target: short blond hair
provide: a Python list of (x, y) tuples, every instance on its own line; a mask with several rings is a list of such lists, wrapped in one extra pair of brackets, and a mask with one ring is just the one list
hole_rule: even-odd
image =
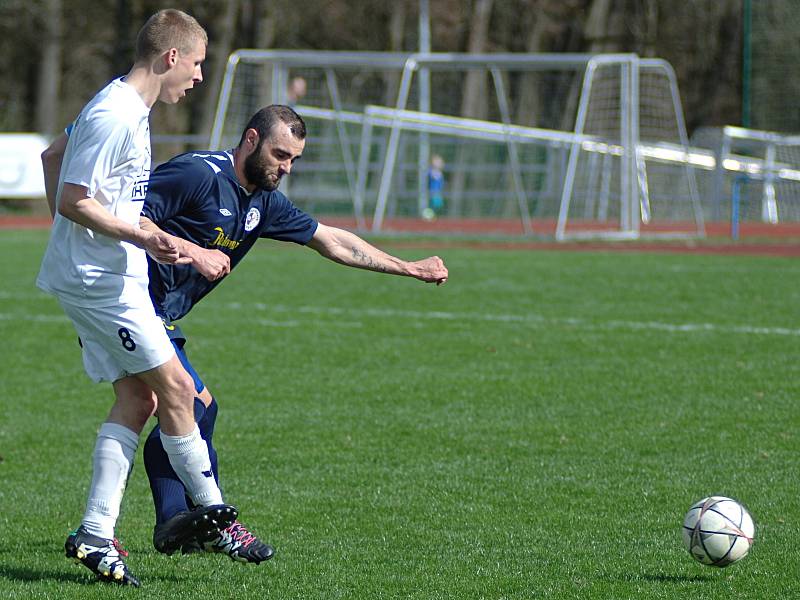
[(151, 60), (172, 48), (176, 48), (182, 55), (192, 52), (201, 40), (206, 46), (208, 42), (207, 33), (195, 18), (177, 9), (164, 9), (151, 16), (138, 33), (136, 43), (136, 61)]

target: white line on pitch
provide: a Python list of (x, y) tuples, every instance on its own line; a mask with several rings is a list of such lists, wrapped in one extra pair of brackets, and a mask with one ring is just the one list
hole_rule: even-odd
[[(255, 303), (246, 307), (254, 310), (281, 313), (306, 314), (338, 316), (347, 316), (351, 318), (370, 317), (399, 317), (414, 320), (430, 320), (472, 322), (488, 322), (548, 325), (565, 325), (585, 329), (607, 329), (652, 330), (676, 333), (709, 332), (753, 335), (800, 336), (800, 329), (783, 327), (764, 327), (744, 325), (733, 326), (708, 323), (686, 323), (680, 324), (651, 321), (631, 321), (615, 320), (594, 322), (583, 318), (559, 317), (547, 317), (535, 314), (522, 315), (481, 313), (461, 313), (441, 311), (422, 311), (366, 308), (362, 309), (352, 309), (332, 307), (269, 305), (262, 303)], [(62, 315), (0, 313), (0, 321), (57, 322), (68, 322), (67, 317)], [(290, 322), (278, 319), (258, 319), (258, 324), (274, 327), (293, 327), (299, 325), (294, 320)], [(236, 310), (244, 307), (241, 303), (235, 302), (224, 305), (227, 309)], [(359, 326), (358, 322), (349, 322), (348, 326)]]
[[(561, 317), (547, 317), (535, 314), (522, 315), (481, 313), (462, 313), (439, 311), (422, 311), (367, 308), (353, 309), (334, 307), (271, 305), (260, 303), (255, 303), (246, 307), (257, 310), (284, 313), (301, 313), (336, 316), (346, 315), (350, 317), (401, 317), (416, 320), (437, 320), (471, 322), (488, 322), (568, 325), (586, 329), (609, 329), (654, 330), (679, 333), (696, 332), (710, 332), (755, 335), (800, 336), (800, 329), (783, 327), (764, 327), (744, 325), (724, 325), (709, 323), (669, 323), (654, 321), (631, 321), (615, 320), (594, 322), (583, 318)], [(244, 308), (240, 302), (227, 303), (226, 308), (235, 309)]]
[(0, 313), (0, 321), (8, 321), (12, 320), (40, 322), (69, 322), (69, 319), (64, 315), (31, 314), (20, 314)]

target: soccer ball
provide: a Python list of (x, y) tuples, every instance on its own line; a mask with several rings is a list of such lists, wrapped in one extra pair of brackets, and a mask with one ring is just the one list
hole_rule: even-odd
[(427, 207), (422, 210), (422, 218), (426, 221), (431, 221), (435, 220), (436, 216), (436, 215), (435, 211), (431, 208)]
[(683, 523), (683, 539), (689, 553), (701, 564), (718, 567), (725, 567), (745, 557), (753, 543), (755, 531), (754, 523), (748, 511), (738, 501), (722, 496), (711, 496), (697, 502), (688, 510)]

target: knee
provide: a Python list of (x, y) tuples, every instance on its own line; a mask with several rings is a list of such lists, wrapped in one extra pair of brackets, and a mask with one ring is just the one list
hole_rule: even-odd
[(141, 415), (145, 421), (155, 414), (158, 406), (157, 399), (156, 395), (151, 391), (147, 396), (143, 398), (139, 404), (141, 408)]
[(116, 401), (109, 414), (109, 419), (113, 421), (124, 425), (134, 431), (140, 432), (149, 419), (155, 412), (157, 405), (156, 397), (150, 390), (142, 388), (137, 389), (129, 389), (122, 393), (118, 393)]
[(193, 407), (196, 392), (193, 379), (184, 369), (176, 370), (167, 377), (164, 383), (164, 388), (160, 395), (162, 405)]
[(139, 426), (140, 431), (155, 412), (157, 408), (157, 403), (155, 395), (152, 393), (142, 396), (140, 400), (133, 404), (133, 412), (132, 417)]

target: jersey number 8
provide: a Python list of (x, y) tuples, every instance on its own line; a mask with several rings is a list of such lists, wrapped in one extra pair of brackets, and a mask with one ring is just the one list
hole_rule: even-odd
[(133, 351), (136, 349), (136, 345), (130, 334), (130, 332), (127, 328), (123, 327), (118, 330), (118, 335), (122, 341), (123, 347), (128, 351)]

